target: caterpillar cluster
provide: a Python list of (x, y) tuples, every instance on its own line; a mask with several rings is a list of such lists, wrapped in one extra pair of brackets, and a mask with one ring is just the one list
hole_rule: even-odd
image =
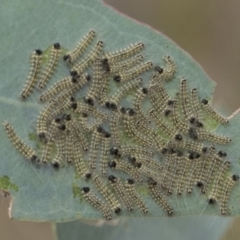
[[(228, 200), (234, 185), (239, 177), (231, 172), (231, 165), (227, 157), (227, 153), (217, 149), (215, 145), (225, 145), (231, 142), (231, 137), (219, 135), (206, 129), (205, 124), (205, 118), (210, 117), (220, 124), (227, 124), (228, 120), (216, 112), (210, 105), (206, 99), (199, 99), (196, 88), (188, 89), (187, 80), (181, 79), (174, 98), (170, 97), (166, 89), (168, 82), (174, 80), (177, 69), (174, 60), (169, 56), (164, 57), (165, 66), (156, 66), (150, 61), (144, 61), (144, 56), (139, 54), (145, 47), (144, 43), (139, 42), (117, 51), (105, 53), (103, 41), (94, 42), (96, 35), (95, 31), (90, 31), (72, 51), (68, 51), (65, 55), (60, 50), (60, 44), (54, 44), (51, 49), (50, 59), (42, 75), (42, 79), (37, 76), (41, 69), (42, 50), (35, 50), (32, 55), (30, 75), (21, 95), (24, 100), (30, 95), (36, 84), (42, 89), (47, 85), (61, 55), (69, 69), (70, 75), (63, 78), (41, 93), (39, 97), (39, 104), (45, 104), (37, 119), (36, 131), (41, 148), (37, 150), (32, 149), (23, 142), (7, 121), (3, 125), (7, 135), (13, 144), (26, 159), (43, 164), (50, 162), (56, 170), (69, 164), (73, 165), (78, 176), (83, 179), (84, 184), (77, 189), (82, 199), (100, 211), (107, 220), (112, 219), (114, 214), (121, 215), (121, 211), (135, 211), (139, 209), (144, 215), (151, 214), (139, 191), (139, 187), (143, 188), (160, 208), (169, 216), (174, 215), (179, 210), (172, 206), (170, 195), (175, 194), (179, 196), (197, 191), (206, 196), (206, 203), (219, 205), (221, 215), (230, 214), (228, 207)], [(148, 81), (141, 78), (143, 72), (149, 72)], [(113, 93), (111, 88), (113, 84), (117, 90)], [(85, 53), (86, 57), (80, 57)]]

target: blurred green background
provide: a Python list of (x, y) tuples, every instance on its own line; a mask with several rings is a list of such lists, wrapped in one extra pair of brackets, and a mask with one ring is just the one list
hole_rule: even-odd
[[(240, 23), (240, 1), (232, 0), (225, 1), (221, 0), (155, 0), (105, 0), (106, 3), (123, 13), (137, 20), (145, 23), (162, 32), (174, 41), (194, 58), (204, 69), (211, 78), (218, 83), (214, 100), (216, 105), (221, 105), (230, 114), (240, 106), (240, 97), (239, 93), (240, 87), (239, 75), (240, 71)], [(0, 197), (0, 228), (1, 240), (36, 240), (41, 239), (48, 240), (53, 239), (51, 229), (51, 225), (47, 223), (41, 223), (19, 222), (9, 220), (8, 216), (9, 198)], [(235, 240), (239, 239), (240, 230), (237, 226), (240, 222), (237, 218), (222, 239)]]

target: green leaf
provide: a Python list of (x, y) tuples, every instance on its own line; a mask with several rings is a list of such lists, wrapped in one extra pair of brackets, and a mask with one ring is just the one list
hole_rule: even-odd
[(230, 222), (230, 218), (226, 219), (218, 217), (184, 217), (180, 218), (160, 219), (151, 218), (141, 219), (123, 219), (115, 225), (107, 225), (99, 222), (95, 223), (85, 223), (80, 221), (76, 221), (64, 223), (56, 223), (56, 234), (59, 240), (70, 239), (68, 240), (81, 239), (90, 240), (96, 238), (99, 240), (108, 240), (112, 239), (119, 240), (125, 239), (138, 240), (146, 239), (157, 240), (159, 239), (164, 240), (172, 239), (185, 240), (193, 240), (191, 239), (199, 240), (204, 239), (219, 240), (225, 230)]
[[(72, 0), (68, 1), (46, 0), (39, 1), (33, 0), (21, 0), (11, 1), (3, 0), (0, 9), (0, 70), (1, 74), (0, 97), (1, 111), (0, 122), (7, 120), (12, 124), (23, 141), (31, 146), (36, 147), (36, 136), (35, 129), (38, 114), (42, 107), (37, 100), (39, 94), (36, 90), (26, 102), (21, 101), (19, 97), (29, 71), (29, 56), (33, 49), (47, 49), (52, 43), (59, 42), (66, 49), (71, 49), (91, 28), (97, 32), (97, 38), (104, 41), (104, 50), (108, 52), (125, 47), (132, 43), (142, 42), (146, 45), (143, 53), (144, 59), (150, 60), (156, 65), (165, 66), (164, 56), (170, 55), (178, 67), (175, 79), (168, 84), (168, 90), (172, 97), (179, 85), (179, 77), (186, 77), (189, 81), (189, 88), (197, 87), (200, 98), (211, 99), (214, 92), (215, 83), (211, 81), (199, 65), (173, 42), (149, 27), (135, 22), (115, 12), (97, 0)], [(100, 213), (76, 194), (76, 187), (84, 186), (84, 180), (76, 178), (73, 166), (69, 166), (56, 171), (48, 165), (44, 166), (37, 166), (25, 160), (13, 147), (1, 127), (0, 152), (1, 159), (0, 176), (0, 185), (2, 189), (9, 191), (13, 199), (12, 212), (12, 218), (19, 219), (41, 221), (67, 221), (77, 219), (99, 219), (103, 217)], [(215, 206), (209, 206), (206, 201), (206, 197), (194, 190), (193, 194), (180, 197), (174, 195), (169, 198), (176, 216), (200, 214), (213, 215), (219, 214), (219, 208)], [(218, 127), (216, 131), (232, 138), (232, 143), (222, 149), (227, 151), (232, 163), (234, 172), (239, 174), (239, 148), (240, 138), (238, 133), (240, 117), (238, 113), (226, 127)], [(239, 215), (239, 202), (238, 198), (240, 189), (238, 184), (230, 198), (231, 215)], [(149, 216), (162, 216), (166, 214), (145, 194), (144, 199), (149, 207)], [(54, 75), (52, 82), (56, 82), (69, 74), (63, 62)], [(5, 176), (10, 180), (9, 187), (4, 186)], [(143, 74), (145, 84), (151, 74)], [(133, 212), (131, 216), (143, 216), (138, 212)], [(212, 130), (216, 125), (211, 126), (212, 121), (208, 125)], [(48, 58), (48, 50), (43, 56)]]

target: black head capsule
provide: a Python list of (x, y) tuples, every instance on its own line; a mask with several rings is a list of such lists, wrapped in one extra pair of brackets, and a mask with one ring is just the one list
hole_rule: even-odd
[(37, 55), (42, 55), (42, 50), (38, 49), (36, 49), (35, 52)]
[(59, 169), (60, 165), (58, 162), (53, 162), (55, 163), (52, 163), (53, 168), (55, 169)]
[(87, 193), (91, 190), (90, 189), (89, 187), (84, 187), (80, 190), (82, 190), (82, 192), (86, 194)]
[(116, 82), (120, 82), (121, 80), (121, 79), (120, 75), (115, 75), (114, 77), (113, 75), (113, 80)]
[(190, 152), (188, 158), (191, 159), (196, 159), (200, 158), (200, 154), (195, 152)]
[(88, 116), (88, 114), (86, 113), (82, 113), (82, 117), (85, 118), (89, 117)]
[(110, 102), (108, 100), (106, 103), (105, 101), (105, 106), (110, 109)]
[(118, 207), (113, 211), (117, 214), (119, 214), (121, 212), (121, 208)]
[(218, 154), (219, 157), (226, 157), (227, 155), (227, 153), (223, 151), (219, 151)]
[(60, 117), (56, 117), (55, 120), (56, 123), (60, 123), (61, 122), (61, 118)]
[(196, 186), (200, 188), (203, 187), (203, 183), (201, 182), (197, 182)]
[(142, 88), (142, 93), (144, 94), (148, 94), (148, 89), (146, 88)]
[(181, 134), (176, 134), (174, 138), (176, 139), (174, 140), (181, 141), (183, 138)]
[(36, 155), (32, 155), (30, 161), (35, 162), (37, 162), (38, 157)]
[(90, 174), (92, 173), (86, 173), (85, 175), (85, 179), (90, 179), (92, 175)]
[(58, 129), (64, 131), (66, 129), (66, 125), (64, 124), (63, 124), (59, 126), (58, 125)]
[(105, 138), (109, 138), (111, 135), (109, 132), (105, 132), (104, 135)]
[(90, 81), (91, 80), (91, 76), (88, 74), (86, 77), (87, 81)]
[(99, 133), (104, 133), (106, 131), (101, 127), (103, 126), (98, 126), (97, 131)]
[(67, 121), (70, 121), (71, 119), (71, 114), (67, 114), (64, 119)]
[(167, 148), (163, 148), (161, 151), (161, 152), (164, 156), (168, 151)]
[(110, 175), (108, 178), (108, 180), (112, 182), (113, 183), (115, 183), (117, 179), (114, 175)]
[(117, 105), (114, 103), (110, 103), (110, 109), (113, 110), (117, 110)]
[(189, 121), (191, 124), (195, 124), (196, 122), (196, 118), (195, 117), (191, 117), (189, 120)]
[(208, 152), (208, 148), (207, 147), (203, 147), (202, 149), (202, 153), (206, 154)]
[(232, 180), (234, 181), (238, 181), (239, 180), (239, 176), (234, 174), (233, 176), (232, 174)]
[(84, 102), (91, 106), (94, 106), (94, 102), (93, 98), (89, 98), (91, 97), (87, 98), (85, 96), (84, 101)]
[(136, 162), (136, 167), (139, 168), (143, 167), (142, 166), (142, 163), (138, 162), (137, 164)]
[(216, 203), (216, 200), (213, 198), (209, 198), (208, 201), (208, 203), (212, 205)]
[(106, 72), (110, 72), (110, 68), (109, 63), (107, 58), (103, 58), (105, 59), (102, 59), (102, 66), (104, 71)]
[(201, 128), (203, 127), (203, 123), (202, 123), (197, 119), (195, 117), (191, 117), (189, 120), (190, 123), (196, 127)]
[(102, 64), (104, 65), (109, 64), (109, 62), (107, 58), (103, 58), (105, 59), (102, 59)]
[(208, 100), (206, 99), (202, 99), (202, 103), (205, 105), (208, 104)]
[(77, 83), (79, 79), (79, 78), (78, 74), (77, 76), (72, 76), (71, 80), (72, 82), (73, 83)]
[(114, 161), (110, 162), (108, 164), (110, 168), (115, 168), (116, 166), (116, 162)]
[(192, 160), (195, 159), (194, 153), (189, 153), (188, 158)]
[(157, 182), (151, 178), (149, 178), (147, 182), (148, 182), (149, 185), (156, 186), (157, 184)]
[(200, 128), (204, 127), (203, 123), (197, 120), (196, 119), (195, 126), (199, 128)]
[(164, 111), (164, 114), (166, 117), (170, 115), (171, 114), (171, 110), (167, 109)]
[(168, 152), (169, 154), (173, 154), (176, 153), (175, 149), (173, 148), (168, 148)]
[(42, 141), (43, 143), (47, 143), (47, 138), (45, 133), (43, 132), (41, 133), (39, 133), (38, 136), (41, 142)]
[(155, 66), (154, 69), (156, 71), (161, 74), (163, 73), (164, 69), (163, 68), (159, 66)]
[(132, 179), (127, 179), (127, 183), (131, 185), (135, 184), (134, 183), (134, 180)]
[(59, 43), (54, 43), (53, 47), (54, 45), (54, 49), (59, 50), (61, 47)]
[(197, 140), (198, 139), (198, 135), (196, 129), (192, 127), (191, 126), (188, 130), (189, 137), (194, 140)]
[(136, 162), (136, 158), (134, 157), (128, 157), (129, 162), (133, 164), (137, 163)]
[(201, 157), (202, 156), (198, 153), (195, 153), (195, 158), (197, 159)]
[(68, 55), (64, 55), (63, 58), (64, 61), (68, 61), (70, 59), (70, 55), (66, 54)]
[(120, 111), (123, 115), (124, 114), (126, 113), (126, 108), (122, 107), (121, 106)]
[(115, 147), (112, 147), (110, 150), (110, 154), (116, 156), (119, 154), (119, 149)]
[(70, 74), (73, 78), (74, 77), (78, 76), (78, 72), (75, 70), (71, 71), (70, 70)]
[(127, 109), (129, 110), (127, 111), (129, 116), (131, 116), (135, 115), (135, 111), (134, 110), (130, 108), (131, 109)]
[(71, 104), (71, 108), (74, 110), (76, 110), (78, 105), (77, 104), (76, 102), (75, 102)]
[(173, 100), (168, 100), (167, 105), (169, 106), (173, 106), (175, 101)]

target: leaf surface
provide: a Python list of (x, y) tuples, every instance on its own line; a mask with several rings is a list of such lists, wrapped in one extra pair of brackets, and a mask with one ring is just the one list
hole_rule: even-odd
[[(169, 55), (173, 58), (177, 68), (177, 73), (173, 81), (168, 84), (169, 93), (173, 95), (179, 85), (179, 77), (186, 77), (189, 81), (189, 88), (196, 87), (201, 98), (211, 99), (214, 92), (215, 84), (192, 58), (168, 38), (148, 27), (120, 15), (97, 0), (72, 0), (68, 1), (48, 0), (37, 1), (33, 0), (2, 1), (0, 11), (0, 65), (0, 106), (1, 110), (0, 123), (6, 120), (11, 123), (25, 142), (31, 146), (35, 146), (35, 128), (38, 114), (42, 107), (37, 100), (39, 94), (36, 90), (26, 102), (21, 101), (19, 97), (29, 70), (29, 56), (33, 49), (47, 49), (51, 43), (60, 42), (65, 49), (70, 49), (91, 29), (95, 30), (98, 38), (104, 42), (104, 48), (106, 52), (122, 48), (132, 43), (143, 42), (146, 46), (143, 52), (145, 59), (150, 60), (156, 65), (164, 65), (163, 57)], [(0, 170), (0, 185), (2, 189), (10, 192), (13, 199), (12, 212), (12, 218), (19, 219), (41, 221), (67, 221), (80, 218), (85, 219), (97, 219), (102, 218), (101, 214), (87, 203), (78, 197), (74, 196), (74, 187), (83, 185), (83, 181), (75, 177), (74, 167), (70, 166), (56, 171), (48, 165), (44, 166), (36, 166), (24, 159), (13, 147), (4, 132), (3, 128), (0, 128), (1, 137), (0, 142), (1, 147), (0, 152), (1, 159)], [(198, 192), (193, 192), (191, 196), (185, 195), (180, 198), (175, 195), (171, 196), (170, 201), (178, 216), (201, 214), (214, 215), (219, 214), (219, 208), (207, 205), (205, 196), (201, 196)], [(234, 172), (239, 174), (239, 148), (240, 138), (239, 131), (240, 117), (237, 113), (226, 127), (219, 127), (216, 131), (232, 137), (232, 143), (222, 149), (228, 151), (228, 156), (232, 163)], [(231, 196), (230, 203), (232, 215), (239, 215), (239, 202), (240, 188), (239, 185)], [(163, 216), (164, 212), (147, 195), (143, 198), (149, 206), (149, 216)], [(68, 75), (68, 70), (62, 63), (54, 75), (53, 82)], [(11, 183), (8, 187), (2, 182), (6, 175)], [(142, 216), (137, 211), (130, 216)], [(144, 81), (146, 82), (149, 75), (144, 73)], [(48, 58), (48, 51), (44, 55)]]

